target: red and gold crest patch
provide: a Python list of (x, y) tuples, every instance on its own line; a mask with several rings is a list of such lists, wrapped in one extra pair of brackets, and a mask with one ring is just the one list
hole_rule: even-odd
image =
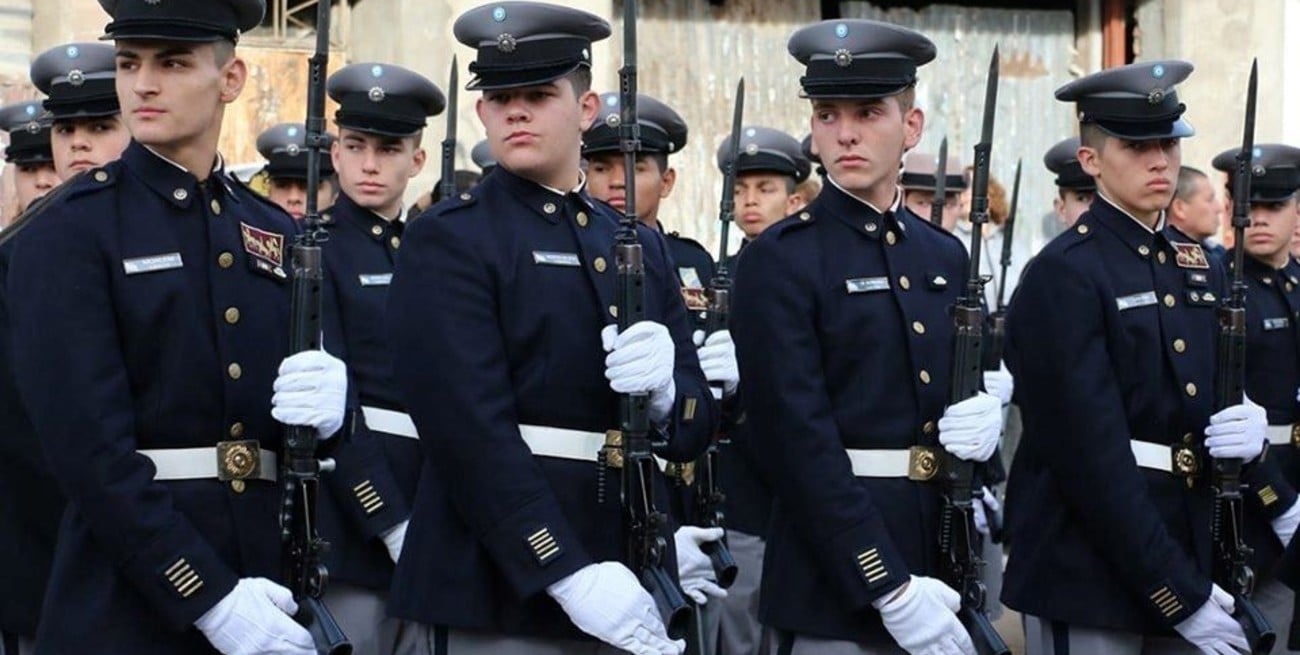
[(1178, 267), (1196, 269), (1209, 269), (1209, 264), (1203, 249), (1199, 244), (1189, 243), (1172, 243), (1176, 253), (1175, 263)]
[(280, 277), (286, 277), (283, 267), (284, 255), (284, 235), (259, 229), (242, 222), (240, 223), (244, 248), (247, 254), (251, 256), (256, 267)]

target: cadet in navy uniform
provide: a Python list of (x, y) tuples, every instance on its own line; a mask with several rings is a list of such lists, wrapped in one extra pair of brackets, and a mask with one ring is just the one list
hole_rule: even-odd
[[(1247, 520), (1245, 538), (1255, 551), (1251, 562), (1258, 578), (1253, 598), (1269, 619), (1282, 642), (1291, 630), (1295, 596), (1271, 575), (1285, 544), (1289, 544), (1300, 522), (1300, 508), (1293, 489), (1300, 481), (1300, 460), (1295, 449), (1300, 442), (1293, 428), (1300, 417), (1296, 390), (1300, 383), (1300, 350), (1298, 346), (1296, 321), (1300, 316), (1300, 267), (1289, 254), (1297, 219), (1296, 193), (1300, 188), (1300, 148), (1277, 144), (1256, 144), (1251, 166), (1250, 223), (1245, 232), (1242, 275), (1247, 286), (1246, 394), (1267, 411), (1270, 450), (1267, 465), (1279, 467), (1287, 480), (1283, 483), (1255, 482), (1246, 498)], [(1213, 166), (1229, 174), (1228, 189), (1231, 196), (1238, 148), (1216, 155)], [(1229, 250), (1221, 261), (1231, 271), (1236, 255)]]
[(134, 139), (118, 161), (88, 171), (61, 187), (17, 238), (7, 284), (17, 385), (52, 471), (70, 502), (62, 523), (44, 610), (61, 618), (43, 623), (37, 637), (38, 652), (159, 653), (315, 653), (310, 635), (290, 617), (297, 609), (290, 591), (272, 581), (281, 575), (280, 488), (275, 483), (282, 422), (311, 426), (326, 438), (343, 424), (347, 374), (341, 362), (319, 351), (287, 356), (290, 286), (284, 258), (295, 226), (287, 215), (228, 176), (216, 149), (224, 107), (239, 96), (248, 71), (233, 49), (240, 32), (258, 25), (266, 9), (260, 0), (185, 3), (103, 0), (112, 19), (105, 32), (116, 41), (118, 96)]
[[(937, 157), (926, 153), (910, 152), (905, 158), (903, 171), (900, 177), (899, 184), (904, 194), (904, 202), (913, 214), (925, 218), (930, 219), (936, 181)], [(946, 163), (945, 176), (945, 197), (941, 222), (944, 229), (955, 233), (961, 218), (961, 195), (969, 187), (961, 157), (951, 152)]]
[(747, 247), (737, 269), (732, 324), (742, 372), (740, 387), (749, 430), (747, 437), (762, 472), (771, 471), (775, 497), (763, 571), (760, 614), (764, 623), (778, 632), (778, 653), (972, 653), (971, 639), (955, 614), (959, 606), (957, 593), (939, 580), (940, 489), (931, 467), (944, 448), (965, 460), (985, 461), (995, 453), (1001, 424), (1000, 401), (984, 393), (947, 408), (954, 327), (948, 311), (960, 293), (968, 259), (955, 237), (904, 208), (897, 180), (904, 152), (920, 141), (925, 115), (914, 105), (917, 68), (935, 58), (935, 45), (921, 34), (889, 24), (864, 20), (833, 20), (801, 28), (790, 37), (788, 51), (806, 67), (801, 94), (811, 99), (812, 141), (827, 171), (825, 190), (806, 209), (769, 229)]
[[(726, 497), (724, 505), (728, 545), (738, 564), (737, 579), (727, 590), (727, 596), (715, 602), (721, 608), (719, 653), (741, 655), (767, 652), (765, 633), (759, 619), (759, 592), (765, 545), (764, 537), (772, 503), (770, 485), (758, 470), (747, 442), (750, 423), (741, 416), (730, 416), (725, 428), (727, 437), (720, 442), (718, 482)], [(784, 132), (761, 126), (746, 126), (742, 128), (734, 189), (735, 221), (744, 236), (740, 250), (729, 259), (728, 266), (734, 266), (750, 241), (805, 204), (795, 188), (809, 176), (811, 163), (803, 156), (799, 141)], [(723, 392), (730, 396), (735, 392), (738, 379), (733, 345), (715, 355), (710, 352), (701, 351), (701, 360), (707, 377), (722, 383)], [(728, 135), (719, 146), (716, 157), (719, 170), (725, 172), (731, 152), (731, 140)], [(728, 389), (728, 373), (733, 382)]]
[[(300, 220), (305, 216), (307, 196), (307, 164), (306, 131), (304, 123), (281, 123), (265, 130), (257, 138), (256, 146), (259, 152), (268, 162), (261, 172), (267, 175), (269, 186), (266, 197), (287, 212), (296, 220)], [(336, 174), (330, 157), (322, 155), (320, 167), (320, 183), (316, 191), (318, 211), (330, 207), (335, 201), (335, 183), (329, 180)], [(326, 148), (332, 147), (335, 139), (332, 134), (326, 133)]]
[[(668, 157), (686, 146), (688, 128), (681, 116), (672, 108), (656, 99), (642, 94), (637, 100), (642, 149), (637, 158), (636, 214), (643, 223), (664, 235), (669, 254), (674, 263), (687, 307), (697, 327), (702, 327), (707, 307), (705, 292), (712, 280), (714, 265), (712, 257), (698, 242), (665, 230), (659, 216), (660, 203), (672, 193), (677, 177), (677, 171), (669, 165)], [(623, 211), (625, 193), (624, 156), (620, 150), (619, 127), (620, 108), (618, 92), (600, 94), (600, 112), (583, 136), (582, 154), (587, 163), (586, 171), (591, 197), (608, 203), (619, 212)]]
[(76, 174), (105, 164), (118, 158), (129, 142), (130, 135), (121, 117), (115, 86), (115, 64), (113, 46), (101, 43), (69, 43), (52, 48), (34, 58), (30, 71), (31, 79), (40, 91), (48, 96), (42, 105), (52, 118), (51, 144), (54, 167), (61, 180), (66, 180)]
[[(698, 363), (676, 277), (661, 238), (646, 226), (636, 226), (645, 261), (646, 319), (617, 334), (616, 268), (613, 249), (618, 217), (587, 194), (580, 166), (580, 134), (598, 112), (598, 96), (590, 90), (591, 44), (611, 33), (607, 21), (580, 10), (533, 2), (492, 3), (466, 12), (453, 25), (457, 40), (478, 50), (467, 89), (483, 91), (476, 107), (499, 166), (473, 189), (428, 210), (407, 232), (387, 307), (398, 384), (426, 454), (406, 543), (394, 580), (389, 613), (406, 621), (398, 653), (550, 653), (589, 652), (680, 653), (685, 644), (669, 641), (653, 601), (625, 564), (627, 540), (617, 485), (622, 471), (596, 463), (610, 430), (619, 427), (619, 393), (647, 392), (654, 431), (668, 440), (660, 455), (675, 462), (693, 461), (717, 428), (716, 409)], [(668, 484), (658, 473), (651, 480), (663, 500)], [(664, 566), (671, 576), (677, 565), (670, 546)], [(598, 647), (583, 632), (606, 642)]]
[(1058, 196), (1053, 201), (1053, 213), (1055, 220), (1044, 233), (1049, 239), (1074, 225), (1078, 218), (1093, 202), (1096, 190), (1096, 181), (1083, 170), (1077, 156), (1080, 143), (1078, 137), (1071, 137), (1057, 143), (1045, 153), (1043, 160), (1044, 166), (1056, 176), (1054, 182), (1058, 190)]
[[(735, 189), (735, 223), (743, 232), (742, 244), (757, 238), (764, 230), (807, 204), (808, 199), (798, 196), (798, 186), (808, 179), (811, 171), (811, 162), (803, 152), (799, 141), (784, 132), (769, 127), (750, 125), (742, 129), (740, 152)], [(730, 136), (720, 143), (716, 157), (719, 170), (723, 170), (730, 151)]]
[[(0, 631), (24, 643), (10, 643), (6, 655), (29, 652), (36, 633), (45, 586), (49, 576), (59, 522), (66, 502), (41, 455), (41, 447), (17, 391), (10, 348), (8, 311), (3, 290), (14, 238), (31, 219), (25, 217), (0, 234), (0, 455), (0, 578), (9, 582), (0, 598)], [(113, 79), (114, 55), (112, 46), (97, 43), (61, 45), (38, 56), (32, 64), (32, 79), (49, 97), (43, 104), (53, 122), (56, 145), (51, 153), (56, 169), (69, 176), (79, 172), (83, 160), (94, 160), (97, 165), (118, 158), (109, 142), (118, 133), (127, 134), (117, 118), (118, 104)], [(102, 116), (117, 124), (117, 128), (93, 128)]]
[(1077, 156), (1084, 172), (1096, 179), (1098, 197), (1070, 231), (1053, 240), (1030, 264), (1009, 311), (1006, 361), (1014, 376), (1025, 429), (1007, 483), (1008, 519), (1015, 534), (1005, 577), (1003, 602), (1025, 615), (1028, 654), (1245, 651), (1243, 632), (1231, 615), (1232, 597), (1211, 583), (1211, 497), (1205, 456), (1255, 460), (1264, 449), (1264, 410), (1247, 402), (1213, 413), (1217, 332), (1216, 308), (1226, 290), (1222, 269), (1210, 262), (1200, 244), (1164, 224), (1163, 211), (1171, 199), (1181, 158), (1180, 139), (1192, 135), (1174, 87), (1192, 73), (1192, 65), (1181, 60), (1128, 65), (1087, 76), (1056, 90), (1058, 100), (1076, 103), (1082, 141)]
[(14, 217), (23, 213), (33, 201), (54, 189), (61, 182), (54, 167), (50, 139), (51, 120), (39, 100), (28, 100), (0, 107), (0, 128), (9, 133), (9, 144), (4, 150), (5, 161), (14, 166), (15, 204), (11, 211), (6, 211), (5, 216)]
[(340, 134), (332, 149), (333, 167), (339, 177), (341, 194), (328, 213), (329, 245), (323, 250), (327, 280), (326, 313), (337, 313), (337, 319), (326, 320), (325, 347), (345, 358), (351, 375), (350, 391), (357, 397), (363, 413), (349, 445), (333, 454), (338, 468), (324, 483), (330, 493), (322, 506), (322, 535), (332, 543), (328, 559), (332, 581), (325, 599), (361, 653), (390, 653), (397, 623), (386, 619), (385, 605), (394, 565), (400, 554), (420, 469), (418, 438), (394, 385), (385, 316), (389, 285), (403, 234), (403, 195), (410, 180), (421, 171), (427, 156), (420, 143), (427, 118), (443, 112), (446, 102), (442, 92), (428, 79), (402, 67), (384, 63), (356, 63), (335, 72), (328, 80), (329, 96), (340, 105), (334, 117)]

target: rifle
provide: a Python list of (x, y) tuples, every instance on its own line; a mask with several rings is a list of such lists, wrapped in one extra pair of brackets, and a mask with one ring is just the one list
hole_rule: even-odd
[(453, 54), (450, 74), (446, 134), (441, 144), (442, 165), (440, 179), (438, 187), (438, 200), (443, 200), (454, 196), (456, 192), (455, 175), (455, 149), (457, 144), (458, 88), (458, 74), (457, 57)]
[(946, 202), (946, 174), (948, 155), (948, 143), (946, 135), (941, 142), (936, 168), (934, 192), (932, 200), (930, 219), (933, 225), (942, 226), (944, 209)]
[[(321, 473), (333, 470), (334, 461), (317, 459), (317, 432), (313, 427), (286, 425), (284, 439), (284, 453), (280, 473), (282, 485), (281, 535), (287, 569), (286, 578), (300, 609), (294, 619), (307, 628), (321, 655), (351, 655), (352, 645), (321, 599), (328, 581), (328, 572), (322, 560), (328, 545), (316, 531), (317, 498)], [(303, 232), (297, 236), (291, 248), (292, 279), (290, 313), (290, 350), (294, 353), (320, 349), (323, 271), (321, 246), (329, 238), (321, 223), (315, 190), (320, 182), (321, 154), (326, 145), (324, 110), (329, 49), (330, 2), (317, 3), (315, 52), (310, 59), (305, 143), (307, 148), (308, 190)]]
[[(1010, 655), (1010, 651), (992, 625), (984, 611), (986, 590), (979, 577), (983, 563), (977, 550), (977, 540), (973, 520), (974, 484), (974, 464), (944, 451), (944, 485), (940, 545), (946, 581), (961, 595), (960, 620), (967, 629), (979, 655)], [(950, 401), (954, 404), (979, 394), (982, 377), (981, 355), (984, 327), (983, 321), (984, 281), (980, 273), (980, 247), (982, 243), (982, 226), (988, 221), (988, 191), (990, 159), (998, 83), (999, 55), (995, 46), (987, 79), (981, 140), (975, 147), (971, 210), (969, 219), (971, 223), (970, 268), (964, 295), (958, 299), (954, 310), (955, 328), (951, 394)]]
[[(729, 315), (729, 298), (731, 287), (727, 258), (727, 244), (730, 225), (734, 219), (734, 199), (737, 162), (742, 128), (744, 97), (744, 80), (742, 76), (737, 86), (728, 158), (724, 163), (724, 175), (719, 209), (720, 233), (720, 250), (717, 268), (708, 291), (708, 305), (704, 332), (709, 335), (727, 328)], [(690, 523), (697, 526), (725, 528), (725, 515), (722, 509), (726, 497), (717, 484), (717, 476), (720, 465), (720, 447), (725, 435), (719, 433), (696, 463), (696, 492), (693, 498)], [(701, 551), (709, 557), (719, 586), (725, 589), (734, 583), (739, 570), (724, 536), (721, 540), (701, 544)], [(696, 632), (687, 643), (687, 653), (691, 655), (710, 652), (704, 643), (704, 635), (698, 634), (703, 625), (698, 606), (692, 612)], [(716, 397), (721, 398), (722, 388), (714, 384)]]
[(1008, 217), (1003, 227), (1003, 240), (1000, 264), (1001, 270), (997, 293), (997, 305), (992, 310), (989, 323), (989, 341), (983, 354), (984, 370), (997, 370), (1001, 367), (1005, 330), (1007, 273), (1011, 262), (1012, 247), (1015, 221), (1017, 210), (1022, 168), (1022, 160), (1018, 160), (1013, 186), (1011, 202)]
[[(1250, 221), (1250, 197), (1257, 88), (1257, 62), (1253, 62), (1249, 81), (1242, 146), (1237, 155), (1233, 181), (1233, 208), (1232, 225), (1235, 237), (1234, 257), (1230, 293), (1218, 309), (1219, 329), (1217, 350), (1215, 411), (1243, 402), (1245, 381), (1246, 315), (1246, 286), (1243, 276), (1244, 232)], [(1235, 603), (1233, 615), (1242, 628), (1253, 653), (1271, 653), (1277, 635), (1267, 619), (1249, 597), (1253, 590), (1255, 575), (1248, 562), (1253, 550), (1244, 543), (1241, 534), (1243, 519), (1241, 470), (1244, 463), (1239, 459), (1214, 459), (1212, 487), (1214, 497), (1211, 530), (1213, 542), (1213, 581), (1233, 595)]]
[[(674, 581), (663, 568), (667, 543), (661, 532), (668, 526), (667, 516), (654, 505), (654, 473), (657, 468), (649, 435), (648, 393), (623, 394), (620, 399), (620, 424), (622, 435), (622, 460), (621, 498), (628, 537), (628, 563), (655, 601), (671, 639), (680, 639), (686, 634), (689, 609)], [(642, 247), (638, 241), (635, 195), (636, 156), (641, 148), (637, 110), (636, 0), (626, 0), (624, 6), (624, 63), (619, 72), (620, 90), (620, 149), (624, 155), (626, 191), (626, 202), (615, 238), (615, 259), (617, 267), (617, 319), (620, 333), (645, 318), (645, 273)]]

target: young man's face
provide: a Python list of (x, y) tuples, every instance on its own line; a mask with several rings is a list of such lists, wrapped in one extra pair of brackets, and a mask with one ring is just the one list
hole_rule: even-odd
[(1175, 190), (1176, 179), (1181, 163), (1180, 139), (1174, 138), (1133, 141), (1107, 135), (1101, 148), (1081, 146), (1077, 154), (1084, 172), (1096, 179), (1099, 189), (1122, 209), (1137, 215), (1152, 215), (1169, 206)]
[(48, 193), (61, 183), (60, 179), (52, 163), (15, 164), (14, 175), (18, 213), (23, 212), (33, 202)]
[(844, 189), (856, 193), (868, 193), (888, 187), (892, 190), (899, 172), (899, 164), (905, 151), (919, 143), (925, 117), (918, 108), (901, 111), (897, 95), (881, 99), (858, 100), (814, 100), (811, 127), (814, 148), (831, 177)]
[(1284, 264), (1286, 255), (1290, 253), (1293, 236), (1297, 226), (1297, 202), (1294, 196), (1285, 201), (1276, 203), (1252, 203), (1250, 214), (1250, 224), (1245, 231), (1245, 250), (1253, 257), (1268, 262), (1280, 259)]
[(104, 117), (57, 120), (54, 124), (50, 135), (55, 168), (60, 178), (65, 180), (80, 172), (97, 167), (118, 159), (129, 143), (131, 136), (119, 115)]
[(578, 161), (582, 133), (595, 117), (599, 107), (599, 98), (594, 92), (586, 91), (579, 97), (575, 95), (573, 86), (568, 79), (562, 78), (548, 83), (533, 86), (485, 91), (476, 104), (476, 111), (485, 128), (491, 154), (501, 166), (527, 179), (550, 186), (575, 184), (578, 180), (561, 180), (556, 177), (568, 174)]
[(1217, 233), (1220, 223), (1220, 214), (1223, 205), (1216, 196), (1208, 178), (1197, 178), (1193, 191), (1187, 198), (1176, 198), (1173, 202), (1173, 206), (1182, 219), (1184, 229), (1191, 236), (1199, 240), (1203, 240)]
[(755, 238), (772, 225), (795, 212), (803, 203), (801, 196), (790, 190), (795, 186), (793, 178), (776, 173), (751, 172), (738, 174), (734, 188), (735, 220), (747, 239)]
[[(277, 177), (270, 177), (268, 187), (268, 198), (287, 212), (296, 220), (302, 219), (306, 212), (307, 188), (307, 181), (299, 178)], [(317, 204), (318, 210), (328, 208), (332, 203), (332, 187), (326, 182), (321, 182), (318, 187)]]
[[(931, 217), (934, 195), (934, 191), (916, 190), (907, 190), (905, 194), (904, 201), (908, 208), (917, 216), (927, 220)], [(945, 193), (945, 199), (941, 221), (944, 229), (952, 232), (962, 215), (962, 196), (960, 192)]]
[(229, 44), (199, 43), (147, 40), (122, 40), (116, 42), (116, 84), (122, 119), (135, 139), (166, 154), (194, 146), (215, 147), (224, 105), (234, 101), (242, 89), (247, 73), (244, 61), (231, 55), (219, 64), (217, 60), (219, 51), (229, 52)]
[(385, 217), (394, 217), (402, 210), (402, 198), (411, 179), (422, 170), (426, 157), (425, 151), (419, 147), (419, 136), (395, 137), (375, 135), (341, 127), (339, 138), (333, 145), (331, 155), (342, 192), (358, 205), (376, 212)]
[[(656, 158), (643, 155), (637, 158), (635, 176), (635, 199), (638, 218), (648, 223), (656, 221), (661, 201), (669, 196), (675, 184), (676, 172), (671, 168), (661, 171)], [(587, 190), (593, 198), (606, 202), (620, 211), (624, 210), (626, 197), (625, 168), (623, 154), (619, 152), (595, 153), (588, 158), (587, 175)]]
[(1095, 196), (1095, 192), (1072, 189), (1059, 189), (1058, 196), (1053, 202), (1054, 209), (1060, 226), (1067, 229), (1073, 226), (1078, 219), (1090, 206)]

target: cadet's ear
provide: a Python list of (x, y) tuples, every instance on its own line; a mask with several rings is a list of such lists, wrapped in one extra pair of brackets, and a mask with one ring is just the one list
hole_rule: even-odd
[(670, 167), (661, 175), (662, 183), (659, 195), (661, 199), (665, 199), (669, 197), (675, 185), (677, 174), (674, 168)]
[(582, 94), (579, 100), (581, 116), (581, 128), (583, 132), (590, 128), (599, 112), (600, 106), (600, 102), (599, 95), (593, 91), (589, 90)]
[(413, 166), (408, 178), (415, 178), (422, 170), (427, 160), (427, 154), (425, 149), (417, 147), (413, 155)]
[(235, 101), (241, 94), (247, 80), (248, 72), (246, 62), (241, 58), (236, 56), (231, 58), (222, 68), (222, 77), (220, 98), (222, 103), (229, 104)]
[(903, 118), (905, 131), (904, 152), (910, 150), (919, 144), (924, 126), (925, 118), (923, 110), (916, 107), (912, 107), (906, 113)]
[(1100, 165), (1099, 161), (1100, 155), (1097, 149), (1087, 146), (1080, 146), (1076, 154), (1078, 160), (1085, 173), (1094, 178), (1100, 176)]

